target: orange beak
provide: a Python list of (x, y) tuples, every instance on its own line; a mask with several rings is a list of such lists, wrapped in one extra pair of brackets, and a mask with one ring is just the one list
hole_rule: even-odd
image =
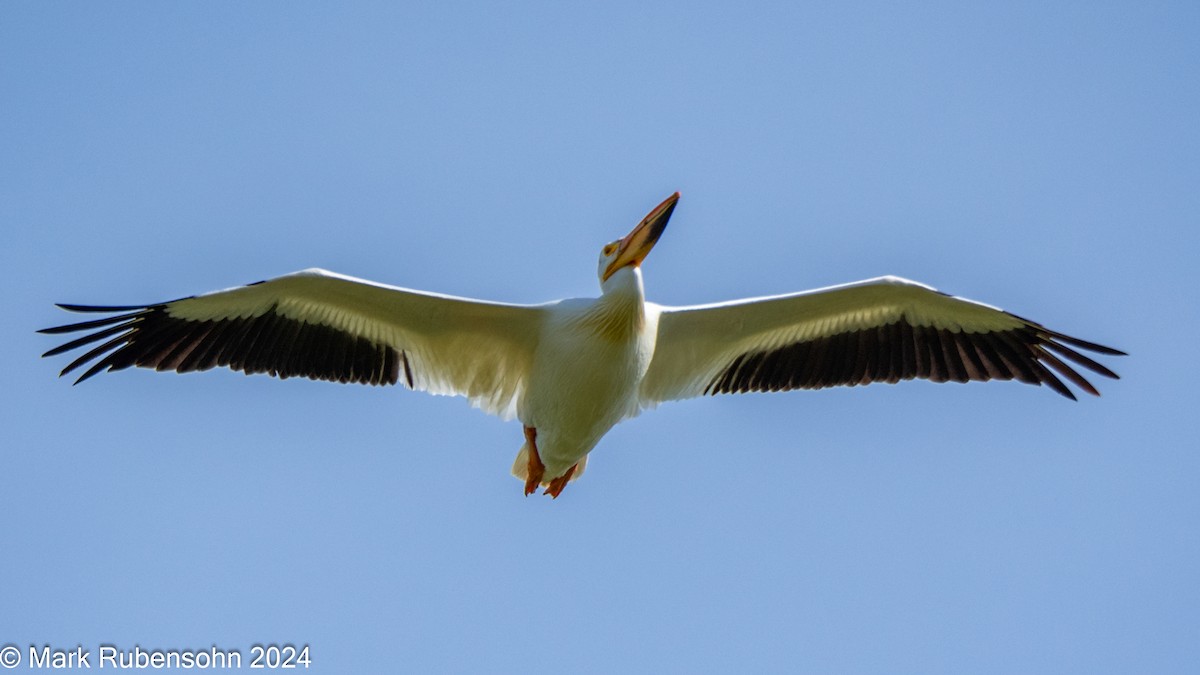
[(629, 234), (620, 241), (617, 255), (605, 270), (602, 280), (607, 280), (612, 274), (623, 267), (640, 265), (662, 234), (680, 197), (680, 192), (675, 192), (651, 211)]

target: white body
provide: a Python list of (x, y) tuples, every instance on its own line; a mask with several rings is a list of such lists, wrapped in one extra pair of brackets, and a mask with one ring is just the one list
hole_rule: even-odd
[[(640, 268), (630, 267), (618, 271), (606, 282), (604, 295), (595, 299), (571, 299), (551, 306), (541, 330), (527, 387), (518, 401), (517, 416), (525, 426), (537, 429), (537, 445), (548, 479), (560, 476), (575, 463), (582, 463), (572, 479), (579, 478), (585, 465), (581, 462), (607, 432), (621, 420), (636, 415), (640, 409), (640, 385), (652, 359), (657, 329), (657, 312), (647, 314)], [(528, 449), (527, 445), (514, 463), (513, 474), (524, 480)]]

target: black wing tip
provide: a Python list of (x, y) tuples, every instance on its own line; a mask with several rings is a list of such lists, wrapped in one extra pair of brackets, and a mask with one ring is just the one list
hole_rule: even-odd
[(102, 360), (94, 365), (76, 379), (72, 384), (73, 387), (91, 378), (106, 369), (108, 365), (104, 360)]
[[(35, 333), (53, 335), (89, 330), (126, 322), (126, 326), (132, 325), (132, 321), (162, 309), (178, 300), (142, 305), (103, 306), (62, 303), (53, 303), (58, 307), (66, 311), (92, 313), (106, 313), (115, 315), (91, 320), (36, 329)], [(43, 357), (67, 351), (88, 341), (86, 339), (71, 343), (70, 347), (64, 346), (46, 353)], [(106, 330), (96, 335), (107, 334)]]
[[(1025, 323), (1039, 342), (1092, 372), (1113, 380), (1121, 379), (1119, 375), (1107, 367), (1071, 349), (1072, 347), (1107, 356), (1128, 356), (1127, 352), (1100, 344), (1048, 329), (1040, 324), (1021, 317), (1016, 317)], [(1097, 389), (1076, 373), (1072, 379), (1082, 390), (1097, 397), (1101, 395)], [(1061, 372), (1061, 362), (1055, 368)], [(1074, 373), (1068, 365), (1066, 371)], [(1069, 398), (1077, 400), (1073, 394)]]
[(55, 306), (66, 311), (88, 313), (100, 313), (117, 312), (134, 311), (148, 309), (156, 305), (141, 305), (109, 306), (89, 305), (66, 303), (55, 303)]
[[(1089, 371), (1113, 379), (1120, 379), (1115, 372), (1075, 349), (1109, 355), (1126, 355), (1122, 351), (1057, 333), (1027, 320), (1024, 327), (980, 333), (971, 341), (956, 333), (908, 324), (904, 319), (866, 331), (851, 331), (800, 342), (778, 348), (738, 355), (705, 384), (704, 395), (796, 389), (811, 389), (923, 378), (935, 382), (959, 381), (1016, 380), (1027, 384), (1044, 385), (1072, 402), (1080, 399), (1070, 385), (1098, 397), (1101, 393), (1083, 374)], [(1069, 365), (1055, 356), (1052, 351), (1074, 363)]]
[(1126, 352), (1111, 347), (1088, 341), (1050, 329), (1039, 323), (1009, 312), (1003, 312), (1020, 321), (1040, 335), (1048, 336), (1087, 350), (1102, 354), (1116, 356), (1129, 356)]
[(111, 372), (135, 366), (165, 371), (188, 372), (222, 366), (249, 374), (266, 372), (279, 377), (300, 376), (311, 379), (380, 385), (404, 382), (412, 389), (415, 384), (414, 365), (407, 352), (334, 327), (283, 317), (272, 310), (255, 318), (200, 321), (174, 318), (165, 310), (169, 303), (133, 306), (102, 306), (59, 304), (65, 310), (116, 314), (37, 331), (46, 334), (81, 332), (86, 333), (45, 352), (42, 357), (54, 357), (86, 345), (93, 346), (59, 373), (60, 378), (81, 368), (85, 370), (72, 384), (77, 385), (103, 372)]
[(121, 313), (116, 316), (107, 317), (86, 321), (48, 327), (35, 330), (40, 334), (57, 334), (78, 331), (108, 325), (129, 319), (144, 313), (163, 308), (167, 303), (162, 303), (151, 305), (112, 306), (98, 306), (55, 303), (55, 306), (67, 311), (93, 313)]
[[(1053, 390), (1074, 402), (1078, 402), (1079, 399), (1075, 392), (1059, 379), (1058, 383), (1049, 385)], [(1075, 382), (1071, 382), (1079, 387), (1080, 391), (1096, 397), (1100, 397), (1100, 392), (1089, 384), (1087, 388)]]
[(1124, 351), (1061, 334), (1057, 333), (1049, 333), (1053, 337), (1074, 346), (1093, 352), (1110, 356), (1129, 356)]

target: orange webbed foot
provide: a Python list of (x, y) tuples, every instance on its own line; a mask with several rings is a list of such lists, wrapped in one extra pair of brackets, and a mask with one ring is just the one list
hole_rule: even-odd
[(569, 481), (571, 477), (577, 468), (577, 464), (571, 466), (564, 474), (551, 480), (548, 487), (543, 494), (549, 494), (554, 500), (558, 497)]
[(524, 490), (524, 494), (527, 496), (534, 493), (540, 485), (545, 472), (545, 468), (539, 456), (536, 444), (536, 428), (526, 426), (524, 429), (525, 437), (530, 449), (528, 454), (527, 477)]

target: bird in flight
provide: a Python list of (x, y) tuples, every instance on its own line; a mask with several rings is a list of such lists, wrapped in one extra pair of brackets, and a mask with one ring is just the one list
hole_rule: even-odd
[(925, 285), (893, 276), (798, 293), (687, 307), (661, 306), (645, 300), (641, 264), (664, 231), (680, 197), (678, 191), (654, 208), (628, 235), (601, 248), (597, 270), (602, 295), (530, 305), (496, 303), (394, 287), (313, 268), (245, 286), (148, 305), (121, 306), (57, 305), (65, 310), (110, 316), (41, 330), (44, 334), (86, 333), (43, 354), (50, 357), (100, 342), (61, 371), (62, 376), (90, 363), (76, 384), (98, 373), (136, 366), (183, 373), (223, 366), (242, 372), (376, 385), (398, 384), (434, 394), (463, 396), (485, 412), (522, 421), (525, 441), (511, 469), (529, 495), (541, 487), (554, 498), (583, 473), (590, 452), (614, 425), (662, 402), (708, 395), (852, 386), (919, 378), (939, 382), (1010, 380), (1045, 386), (1074, 400), (1063, 378), (1090, 395), (1099, 393), (1075, 368), (1116, 379), (1118, 375), (1080, 351), (1123, 356), (1121, 351), (1068, 336), (994, 307), (941, 293)]

